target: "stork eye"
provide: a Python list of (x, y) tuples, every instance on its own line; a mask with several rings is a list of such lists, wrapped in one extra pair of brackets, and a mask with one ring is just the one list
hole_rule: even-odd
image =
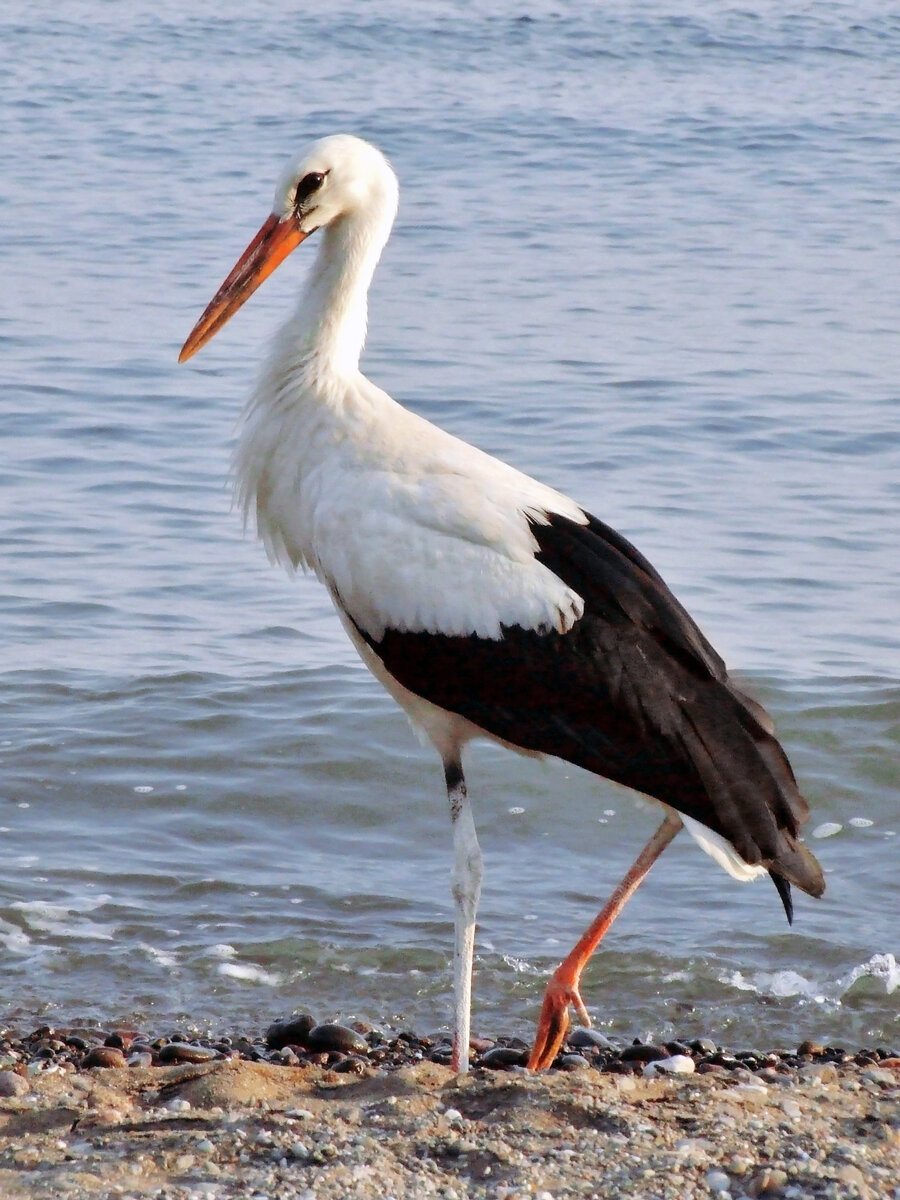
[(315, 172), (310, 172), (297, 182), (294, 198), (294, 207), (298, 206), (318, 189), (322, 184), (325, 177), (325, 173)]

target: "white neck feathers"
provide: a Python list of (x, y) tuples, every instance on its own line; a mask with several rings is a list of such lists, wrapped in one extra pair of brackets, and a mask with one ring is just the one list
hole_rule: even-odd
[[(360, 386), (359, 361), (366, 334), (368, 289), (396, 213), (396, 183), (390, 174), (391, 188), (369, 195), (368, 202), (343, 213), (313, 236), (321, 238), (318, 253), (294, 314), (280, 330), (247, 410), (234, 457), (236, 497), (247, 519), (253, 515), (271, 558), (294, 565), (313, 562), (306, 540), (313, 521), (305, 506), (311, 495), (303, 480), (342, 437), (341, 432), (361, 403), (370, 404), (369, 390)], [(283, 458), (287, 457), (293, 470), (285, 471)]]
[(374, 272), (393, 224), (395, 205), (373, 204), (366, 209), (344, 214), (316, 234), (321, 239), (316, 260), (294, 314), (281, 331), (276, 347), (276, 355), (280, 367), (290, 372), (305, 368), (314, 376), (347, 377), (357, 372), (367, 328), (367, 296)]

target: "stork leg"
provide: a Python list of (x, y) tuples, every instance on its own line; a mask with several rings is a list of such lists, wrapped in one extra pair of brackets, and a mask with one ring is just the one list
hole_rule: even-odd
[(461, 1074), (468, 1072), (470, 1029), (472, 973), (476, 916), (483, 872), (483, 862), (460, 761), (456, 759), (444, 763), (453, 832), (454, 862), (452, 877), (452, 891), (455, 907), (454, 970), (454, 1033), (451, 1066)]
[(629, 898), (640, 884), (652, 865), (683, 826), (677, 814), (669, 812), (625, 876), (606, 905), (583, 934), (570, 953), (555, 971), (548, 982), (534, 1043), (528, 1063), (528, 1069), (537, 1070), (549, 1067), (559, 1052), (569, 1028), (569, 1005), (573, 1004), (584, 1024), (590, 1027), (591, 1021), (581, 997), (579, 988), (582, 971), (593, 953)]

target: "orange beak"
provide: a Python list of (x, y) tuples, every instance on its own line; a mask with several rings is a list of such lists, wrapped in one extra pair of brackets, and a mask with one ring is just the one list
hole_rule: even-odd
[(294, 249), (308, 236), (300, 227), (295, 215), (282, 218), (273, 213), (265, 222), (233, 268), (189, 335), (179, 355), (179, 363), (186, 361), (208, 342), (287, 256)]

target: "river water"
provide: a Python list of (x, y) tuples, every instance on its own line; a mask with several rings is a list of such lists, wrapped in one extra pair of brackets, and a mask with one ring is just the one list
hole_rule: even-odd
[[(446, 1029), (451, 1010), (450, 834), (440, 769), (354, 655), (316, 581), (280, 574), (230, 511), (229, 456), (236, 422), (265, 348), (313, 255), (299, 251), (189, 367), (175, 365), (183, 338), (267, 212), (282, 164), (312, 138), (344, 129), (372, 139), (391, 157), (401, 181), (401, 215), (373, 287), (365, 370), (417, 412), (565, 490), (636, 542), (657, 566), (749, 689), (769, 706), (814, 811), (808, 836), (828, 875), (824, 900), (799, 896), (792, 930), (770, 884), (738, 885), (682, 837), (663, 856), (588, 970), (583, 991), (599, 1025), (622, 1036), (712, 1034), (737, 1045), (788, 1044), (804, 1035), (847, 1044), (900, 1042), (900, 911), (898, 422), (900, 20), (875, 3), (612, 5), (546, 0), (305, 5), (159, 0), (117, 4), (7, 6), (0, 18), (4, 84), (2, 460), (0, 464), (0, 931), (3, 1019), (259, 1025), (288, 1009)], [(484, 744), (472, 748), (467, 772), (486, 860), (475, 978), (475, 1030), (527, 1033), (538, 1011), (543, 980), (617, 881), (656, 823), (627, 793), (559, 763), (540, 764)]]

